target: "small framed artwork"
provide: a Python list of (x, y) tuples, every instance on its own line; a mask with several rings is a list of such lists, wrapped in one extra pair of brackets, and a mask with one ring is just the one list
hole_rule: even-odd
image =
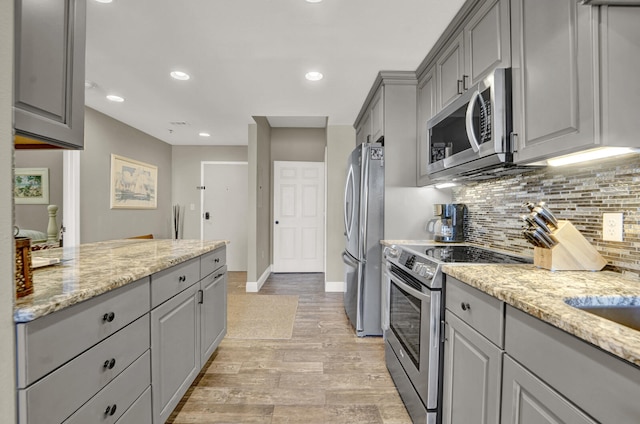
[(14, 177), (14, 199), (16, 204), (49, 204), (49, 168), (15, 168)]
[(157, 209), (157, 167), (149, 164), (113, 154), (111, 156), (111, 174), (110, 205), (111, 209)]

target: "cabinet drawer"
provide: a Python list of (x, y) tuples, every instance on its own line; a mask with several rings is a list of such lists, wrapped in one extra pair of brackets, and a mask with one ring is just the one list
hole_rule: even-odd
[(138, 358), (135, 362), (75, 413), (67, 420), (63, 424), (109, 423), (115, 423), (140, 396), (150, 385), (150, 354), (148, 349), (142, 356)]
[(152, 424), (151, 401), (151, 387), (148, 387), (145, 391), (134, 403), (121, 417), (117, 422), (117, 424)]
[(24, 388), (70, 360), (148, 312), (150, 308), (148, 277), (123, 287), (98, 296), (86, 301), (27, 323), (17, 324), (18, 388)]
[(200, 280), (200, 258), (196, 258), (180, 264), (154, 274), (151, 277), (151, 307), (154, 308), (173, 296), (179, 293)]
[(503, 302), (449, 276), (446, 276), (446, 285), (445, 302), (446, 308), (499, 347), (504, 347), (504, 304)]
[(201, 256), (200, 269), (200, 274), (202, 278), (203, 278), (226, 264), (226, 246), (217, 249), (212, 252), (206, 254)]
[(70, 362), (66, 364), (28, 388), (19, 390), (19, 406), (21, 422), (32, 424), (43, 423), (60, 422), (69, 416), (81, 406), (92, 396), (104, 387), (146, 351), (150, 347), (149, 332), (149, 314), (147, 314), (100, 343)]

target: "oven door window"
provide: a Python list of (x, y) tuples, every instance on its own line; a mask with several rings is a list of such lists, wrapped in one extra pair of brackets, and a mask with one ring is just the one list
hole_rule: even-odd
[(414, 297), (391, 282), (390, 291), (389, 325), (402, 345), (417, 369), (420, 369), (420, 360), (421, 308), (421, 300)]

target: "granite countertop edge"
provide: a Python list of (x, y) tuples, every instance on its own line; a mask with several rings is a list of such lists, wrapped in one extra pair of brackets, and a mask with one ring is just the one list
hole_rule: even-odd
[(32, 256), (61, 259), (61, 264), (35, 269), (33, 273), (33, 294), (16, 299), (14, 310), (14, 323), (25, 323), (66, 308), (121, 287), (217, 249), (230, 243), (226, 240), (206, 241), (195, 240), (135, 239), (124, 239), (84, 244), (73, 248), (66, 247), (32, 252)]
[(577, 337), (637, 366), (640, 366), (640, 331), (633, 329), (571, 306), (565, 303), (565, 299), (580, 298), (640, 297), (640, 281), (626, 277), (618, 273), (607, 271), (596, 272), (582, 271), (551, 271), (531, 265), (486, 265), (443, 265), (443, 272), (469, 285), (551, 325)]

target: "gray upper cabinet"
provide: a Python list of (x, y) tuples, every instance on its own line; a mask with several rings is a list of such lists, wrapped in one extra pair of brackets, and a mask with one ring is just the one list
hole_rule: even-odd
[(360, 122), (356, 128), (356, 143), (357, 145), (365, 143), (372, 141), (371, 138), (371, 112), (369, 109), (360, 121)]
[(437, 88), (437, 110), (439, 111), (451, 103), (460, 96), (463, 92), (464, 58), (464, 38), (461, 32), (445, 49), (439, 56), (436, 62)]
[(14, 103), (16, 139), (16, 148), (27, 148), (36, 145), (45, 145), (82, 150), (84, 138), (84, 93), (86, 0), (15, 0), (15, 48)]
[(417, 133), (418, 141), (416, 162), (417, 176), (417, 186), (429, 185), (430, 181), (427, 170), (427, 163), (426, 156), (428, 153), (428, 140), (427, 121), (435, 115), (436, 107), (436, 95), (435, 66), (432, 67), (423, 74), (418, 83), (417, 104)]
[(638, 119), (638, 111), (640, 103), (640, 79), (638, 75), (640, 68), (640, 7), (614, 7), (602, 6), (601, 11), (601, 47), (602, 51), (601, 64), (601, 83), (602, 143), (611, 146), (638, 147), (640, 143), (638, 136), (640, 132), (640, 119)]
[(517, 141), (516, 161), (525, 163), (578, 150), (594, 142), (594, 53), (591, 40), (597, 36), (592, 8), (580, 6), (575, 0), (511, 0), (512, 31), (513, 131)]
[(380, 138), (384, 136), (384, 87), (381, 87), (377, 92), (373, 99), (371, 103), (371, 132), (372, 136), (370, 142), (377, 142)]
[(510, 17), (508, 0), (487, 0), (464, 27), (465, 57), (465, 72), (463, 76), (463, 88), (468, 89), (470, 85), (476, 84), (497, 68), (508, 67), (511, 62), (510, 37)]

